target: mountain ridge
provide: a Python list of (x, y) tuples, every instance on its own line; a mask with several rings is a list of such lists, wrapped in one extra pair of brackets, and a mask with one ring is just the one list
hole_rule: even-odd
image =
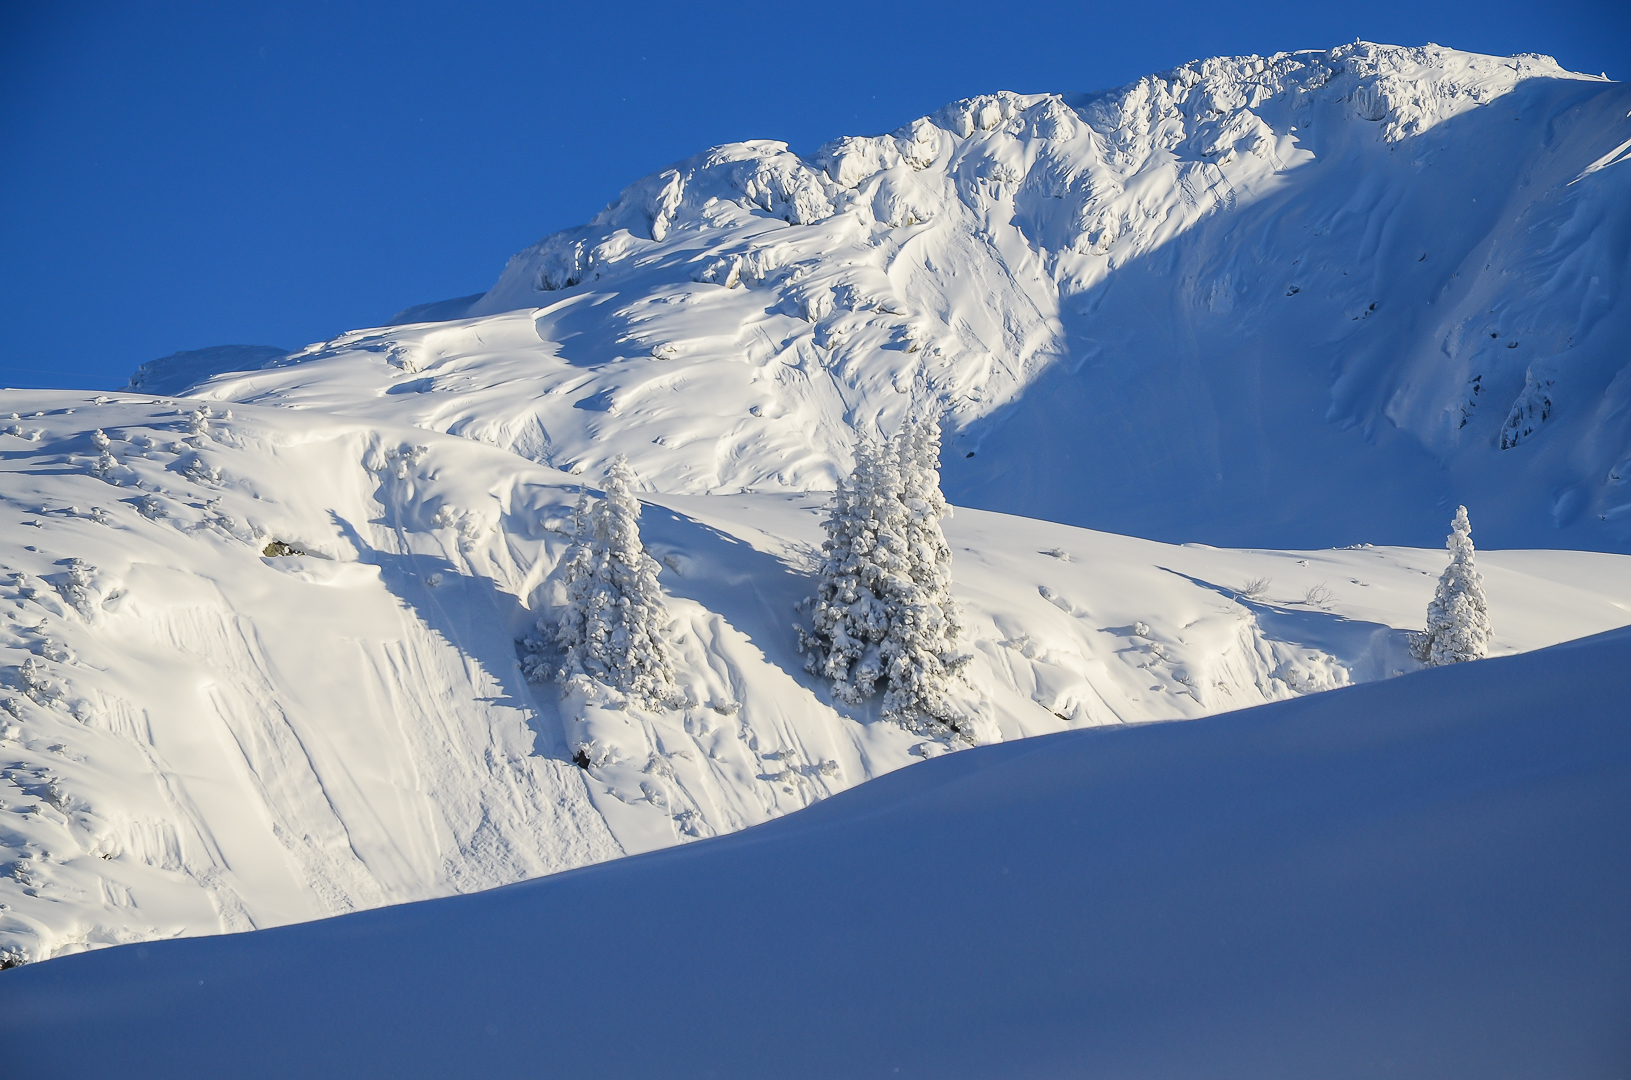
[(1467, 502), (1494, 544), (1631, 550), (1631, 377), (1619, 342), (1631, 333), (1624, 267), (1631, 242), (1630, 90), (1531, 54), (1507, 58), (1359, 43), (1332, 50), (1200, 61), (1097, 94), (993, 94), (962, 100), (883, 136), (836, 139), (805, 159), (768, 140), (718, 146), (632, 184), (590, 224), (550, 235), (519, 254), (462, 319), (353, 332), (273, 362), (277, 370), (208, 380), (194, 389), (210, 398), (377, 412), (388, 390), (400, 421), (486, 439), (557, 467), (595, 469), (624, 452), (653, 491), (824, 490), (844, 467), (851, 429), (891, 428), (912, 407), (947, 409), (946, 490), (959, 503), (1166, 540), (1239, 544), (1431, 543), (1446, 509)]

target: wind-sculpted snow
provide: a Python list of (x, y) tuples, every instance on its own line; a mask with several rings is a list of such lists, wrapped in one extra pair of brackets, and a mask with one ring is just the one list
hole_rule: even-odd
[[(814, 591), (824, 495), (662, 496), (645, 502), (640, 533), (659, 565), (680, 701), (646, 709), (614, 693), (527, 682), (528, 641), (540, 616), (556, 622), (566, 593), (560, 569), (578, 480), (477, 441), (306, 411), (125, 395), (7, 391), (14, 417), (0, 436), (0, 684), (0, 953), (28, 961), (114, 942), (262, 927), (510, 882), (762, 823), (951, 746), (879, 719), (877, 702), (834, 708), (826, 680), (804, 673), (794, 607)], [(1202, 715), (1413, 670), (1407, 647), (1445, 561), (1443, 550), (1367, 549), (1298, 553), (1178, 547), (963, 509), (946, 524), (969, 677), (956, 696), (977, 742), (997, 742), (1072, 728)], [(1499, 653), (1536, 647), (1631, 620), (1631, 574), (1622, 555), (1480, 551)], [(573, 765), (573, 747), (591, 748), (589, 770)]]
[(1631, 91), (1529, 54), (1508, 58), (1360, 43), (1328, 51), (1205, 60), (1095, 94), (991, 94), (956, 103), (885, 136), (838, 139), (805, 158), (767, 140), (716, 147), (634, 184), (590, 224), (551, 236), (514, 257), (492, 290), (473, 302), (424, 306), (449, 321), (357, 331), (200, 389), (212, 398), (325, 408), (484, 439), (561, 469), (598, 471), (623, 452), (651, 490), (679, 493), (831, 489), (856, 429), (892, 431), (907, 412), (931, 400), (950, 411), (945, 483), (955, 502), (1172, 540), (1317, 545), (1381, 541), (1431, 544), (1447, 507), (1473, 506), (1489, 543), (1631, 549), (1631, 394), (1626, 266), (1631, 263)]

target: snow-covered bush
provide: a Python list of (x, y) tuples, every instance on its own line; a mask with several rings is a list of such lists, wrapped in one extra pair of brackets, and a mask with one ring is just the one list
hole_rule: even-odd
[(939, 425), (934, 419), (909, 420), (893, 440), (884, 443), (863, 435), (857, 441), (854, 470), (836, 489), (824, 527), (827, 535), (816, 595), (808, 600), (812, 627), (797, 627), (808, 671), (831, 679), (834, 698), (849, 704), (862, 704), (885, 682), (884, 715), (913, 730), (948, 730), (966, 735), (970, 727), (950, 700), (950, 688), (969, 660), (955, 651), (962, 624), (951, 592), (951, 555), (939, 522), (949, 512), (938, 484)]
[(66, 572), (56, 587), (63, 599), (89, 621), (95, 616), (100, 598), (94, 586), (96, 567), (78, 558), (69, 558), (66, 564)]
[(435, 527), (455, 530), (457, 544), (460, 551), (466, 554), (471, 552), (482, 537), (493, 530), (492, 524), (486, 521), (476, 512), (468, 511), (449, 505), (444, 505), (438, 509), (433, 519)]
[(563, 659), (557, 676), (564, 681), (579, 675), (599, 681), (648, 706), (661, 707), (677, 699), (673, 667), (664, 634), (669, 618), (658, 580), (659, 565), (642, 547), (638, 527), (640, 504), (630, 492), (635, 473), (620, 455), (607, 473), (604, 498), (590, 505), (587, 493), (581, 495), (573, 519), (576, 539), (563, 562), (567, 601), (553, 635)]
[(31, 699), (41, 705), (49, 705), (62, 696), (62, 691), (47, 677), (46, 670), (34, 656), (28, 656), (18, 670), (17, 680), (18, 688)]
[(1481, 659), (1486, 656), (1492, 632), (1481, 577), (1474, 567), (1474, 550), (1467, 511), (1463, 505), (1457, 510), (1447, 542), (1451, 560), (1440, 578), (1434, 598), (1428, 606), (1425, 631), (1415, 636), (1410, 647), (1416, 659), (1431, 666)]

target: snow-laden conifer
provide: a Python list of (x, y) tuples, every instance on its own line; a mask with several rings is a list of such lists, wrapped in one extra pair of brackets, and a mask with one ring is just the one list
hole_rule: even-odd
[(883, 671), (881, 646), (889, 627), (889, 577), (906, 573), (903, 523), (904, 505), (898, 500), (899, 472), (886, 446), (864, 434), (856, 442), (854, 467), (848, 479), (841, 478), (829, 507), (817, 595), (812, 598), (812, 631), (798, 628), (808, 671), (831, 679), (835, 699), (857, 705), (871, 696)]
[(573, 518), (576, 538), (563, 563), (567, 599), (554, 636), (562, 654), (561, 679), (582, 674), (614, 688), (647, 706), (661, 706), (676, 698), (673, 666), (664, 634), (669, 619), (658, 579), (659, 566), (641, 544), (638, 527), (640, 504), (630, 491), (635, 475), (624, 457), (618, 456), (605, 476), (605, 497), (591, 504), (586, 493), (581, 494)]
[(940, 424), (933, 418), (920, 418), (905, 425), (895, 440), (894, 452), (899, 476), (907, 569), (906, 580), (894, 582), (889, 629), (882, 648), (889, 683), (884, 700), (884, 713), (915, 726), (931, 720), (957, 731), (959, 715), (949, 698), (950, 687), (970, 659), (956, 651), (961, 628), (960, 613), (952, 596), (951, 552), (940, 523), (950, 510), (939, 487)]
[(1450, 560), (1438, 583), (1435, 595), (1427, 608), (1426, 629), (1412, 641), (1412, 652), (1419, 661), (1434, 666), (1479, 659), (1486, 656), (1492, 632), (1481, 578), (1474, 566), (1474, 547), (1470, 534), (1470, 523), (1466, 508), (1462, 506), (1457, 510), (1447, 542)]
[(854, 471), (837, 485), (824, 526), (827, 533), (816, 595), (810, 599), (812, 628), (798, 627), (807, 670), (831, 679), (834, 697), (848, 704), (861, 704), (874, 693), (880, 680), (885, 683), (884, 714), (914, 730), (962, 729), (948, 691), (968, 660), (955, 652), (961, 621), (951, 594), (951, 557), (939, 521), (949, 511), (938, 486), (939, 429), (935, 420), (911, 420), (887, 444), (863, 435), (857, 440)]

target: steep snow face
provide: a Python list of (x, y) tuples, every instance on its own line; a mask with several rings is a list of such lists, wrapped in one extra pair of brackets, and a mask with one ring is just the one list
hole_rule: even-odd
[(1631, 631), (1524, 656), (1462, 665), (1201, 721), (1082, 732), (972, 751), (889, 776), (796, 816), (741, 835), (487, 892), (260, 933), (103, 951), (0, 976), (0, 1031), (15, 1075), (156, 1077), (289, 1076), (671, 1077), (1109, 1077), (1262, 1078), (1393, 1076), (1422, 1080), (1623, 1076), (1631, 985), (1631, 725)]
[[(659, 565), (681, 702), (644, 709), (611, 693), (566, 695), (525, 678), (535, 624), (559, 619), (567, 524), (579, 485), (569, 476), (470, 440), (303, 411), (133, 396), (8, 391), (15, 418), (1, 438), (0, 647), (0, 952), (30, 959), (121, 941), (262, 927), (384, 904), (478, 889), (756, 825), (949, 747), (878, 719), (877, 703), (835, 708), (826, 680), (805, 674), (793, 625), (815, 582), (823, 495), (661, 496), (644, 504), (641, 534)], [(1419, 627), (1445, 552), (1377, 548), (1302, 553), (1181, 547), (963, 510), (946, 523), (969, 675), (957, 698), (983, 743), (1130, 721), (1192, 717), (1411, 671), (1406, 628)], [(1500, 652), (1532, 648), (1631, 621), (1631, 559), (1579, 552), (1480, 552)], [(573, 747), (590, 748), (590, 768), (572, 765)]]
[(806, 159), (771, 141), (720, 146), (634, 184), (590, 224), (551, 236), (513, 258), (495, 287), (476, 301), (424, 308), (450, 321), (358, 331), (200, 388), (214, 398), (332, 409), (489, 440), (556, 467), (593, 471), (624, 452), (652, 490), (687, 493), (832, 487), (855, 428), (892, 430), (908, 409), (932, 399), (950, 410), (945, 483), (955, 502), (1172, 540), (1315, 546), (1379, 540), (1431, 544), (1447, 508), (1467, 502), (1489, 544), (1631, 548), (1631, 386), (1626, 268), (1631, 262), (1631, 91), (1530, 55), (1506, 58), (1359, 43), (1328, 51), (1200, 61), (1115, 91), (1083, 95), (988, 95), (956, 103), (883, 137), (837, 139)]

